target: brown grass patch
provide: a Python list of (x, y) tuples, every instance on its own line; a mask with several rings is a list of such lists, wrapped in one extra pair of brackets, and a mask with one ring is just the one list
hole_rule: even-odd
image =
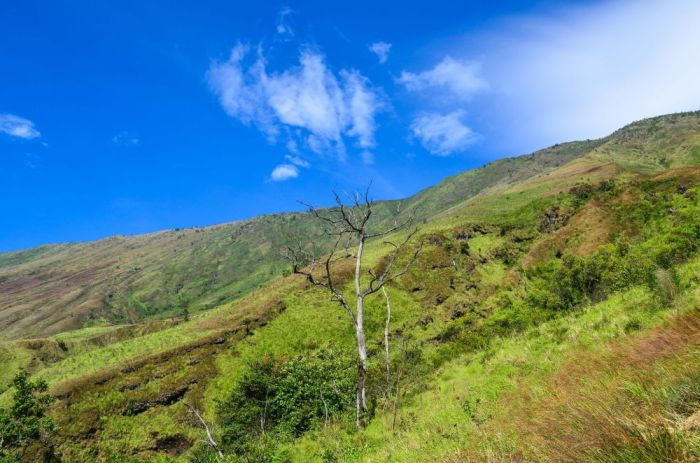
[(531, 248), (527, 255), (523, 259), (523, 264), (526, 268), (554, 257), (556, 251), (563, 251), (580, 256), (586, 256), (592, 254), (602, 245), (609, 243), (616, 226), (612, 214), (607, 206), (596, 200), (591, 200), (582, 207), (569, 221), (565, 226), (554, 232), (546, 235), (535, 244)]
[(536, 176), (509, 189), (508, 192), (516, 192), (546, 185), (551, 185), (551, 188), (544, 194), (549, 195), (553, 195), (563, 191), (567, 191), (571, 186), (585, 178), (589, 180), (600, 180), (611, 178), (620, 173), (620, 168), (614, 164), (592, 160), (584, 157), (573, 161), (563, 166), (553, 170)]
[(660, 180), (677, 179), (680, 181), (696, 181), (700, 175), (700, 167), (688, 167), (684, 168), (670, 169), (663, 172), (652, 177), (652, 179), (656, 180)]
[(653, 390), (656, 384), (672, 378), (682, 378), (700, 372), (696, 353), (691, 348), (700, 345), (700, 309), (676, 317), (668, 326), (656, 329), (638, 338), (592, 351), (578, 352), (551, 377), (542, 393), (536, 394), (526, 388), (503, 399), (502, 407), (513, 412), (489, 424), (489, 431), (507, 430), (517, 436), (528, 461), (545, 461), (574, 462), (587, 460), (593, 452), (620, 446), (643, 446), (645, 440), (653, 438), (653, 432), (667, 432), (669, 418), (657, 400), (649, 396), (635, 394), (635, 390)]

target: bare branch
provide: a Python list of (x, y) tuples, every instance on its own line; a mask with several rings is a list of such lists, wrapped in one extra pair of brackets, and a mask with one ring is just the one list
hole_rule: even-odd
[(395, 263), (401, 251), (417, 232), (415, 228), (402, 242), (398, 244), (387, 241), (384, 243), (392, 246), (394, 250), (390, 255), (389, 260), (384, 268), (380, 273), (376, 274), (369, 272), (372, 278), (366, 288), (363, 292), (363, 296), (372, 294), (380, 290), (388, 283), (395, 280), (407, 272), (417, 259), (423, 247), (423, 242), (421, 241), (415, 251), (403, 267), (397, 272), (392, 272)]
[(207, 436), (207, 442), (216, 452), (219, 459), (222, 460), (224, 459), (224, 455), (220, 448), (216, 442), (213, 438), (212, 434), (208, 425), (201, 415), (198, 410), (186, 402), (185, 404), (190, 411), (192, 413), (198, 418), (206, 432)]
[(353, 312), (342, 293), (336, 286), (333, 277), (332, 268), (332, 264), (347, 258), (347, 253), (337, 256), (339, 246), (344, 234), (340, 234), (337, 238), (332, 249), (323, 262), (323, 276), (320, 280), (314, 276), (314, 271), (321, 263), (314, 257), (309, 258), (308, 254), (299, 246), (295, 249), (287, 245), (287, 259), (292, 265), (292, 269), (293, 273), (304, 276), (311, 285), (327, 288), (331, 293), (331, 300), (338, 302), (346, 311), (352, 322), (356, 323), (355, 316)]

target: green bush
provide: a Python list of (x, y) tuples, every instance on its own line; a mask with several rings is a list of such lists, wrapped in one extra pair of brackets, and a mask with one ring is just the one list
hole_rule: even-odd
[(566, 255), (559, 261), (551, 261), (537, 266), (528, 272), (533, 283), (528, 292), (527, 300), (532, 307), (555, 311), (568, 310), (589, 302), (598, 302), (617, 292), (635, 285), (644, 284), (654, 287), (656, 265), (653, 259), (637, 247), (631, 248), (623, 239), (614, 244), (603, 246), (593, 255), (586, 257)]
[(322, 350), (316, 354), (287, 360), (268, 357), (250, 365), (229, 398), (221, 403), (218, 410), (222, 432), (222, 443), (225, 448), (237, 454), (266, 453), (269, 446), (262, 439), (269, 434), (276, 435), (281, 439), (298, 436), (308, 430), (317, 422), (323, 422), (337, 417), (354, 406), (354, 400), (356, 363), (353, 357), (330, 350)]
[(41, 440), (44, 450), (50, 453), (51, 445), (48, 439), (55, 430), (53, 423), (45, 414), (54, 398), (46, 393), (48, 387), (45, 381), (31, 382), (27, 371), (20, 371), (14, 379), (13, 384), (15, 389), (12, 405), (9, 410), (0, 409), (0, 462), (5, 463), (20, 461), (20, 455), (24, 455), (28, 447)]

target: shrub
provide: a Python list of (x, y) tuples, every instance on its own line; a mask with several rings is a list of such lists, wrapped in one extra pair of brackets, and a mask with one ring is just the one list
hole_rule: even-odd
[(13, 383), (15, 390), (12, 405), (9, 410), (0, 409), (0, 462), (6, 463), (19, 461), (20, 455), (24, 455), (28, 447), (39, 441), (43, 442), (43, 447), (49, 451), (51, 447), (47, 439), (55, 430), (53, 423), (45, 414), (54, 398), (47, 394), (47, 384), (43, 381), (31, 382), (27, 371), (20, 371), (15, 377)]
[(330, 350), (323, 350), (315, 354), (286, 360), (268, 357), (251, 364), (228, 399), (220, 404), (218, 409), (222, 431), (222, 445), (237, 454), (249, 454), (254, 451), (262, 451), (262, 437), (270, 433), (282, 438), (298, 436), (312, 427), (314, 423), (337, 417), (354, 406), (353, 402), (355, 383), (355, 363), (353, 358)]
[(601, 301), (616, 292), (640, 284), (654, 285), (654, 273), (656, 266), (652, 258), (637, 247), (631, 247), (625, 240), (620, 240), (616, 244), (604, 246), (591, 256), (585, 257), (564, 255), (560, 261), (552, 261), (542, 264), (530, 270), (528, 276), (534, 280), (528, 291), (527, 301), (535, 308), (558, 311), (571, 309), (584, 303)]
[(659, 268), (655, 273), (655, 280), (656, 286), (663, 302), (667, 304), (671, 303), (675, 299), (678, 294), (678, 289), (671, 273), (665, 269)]

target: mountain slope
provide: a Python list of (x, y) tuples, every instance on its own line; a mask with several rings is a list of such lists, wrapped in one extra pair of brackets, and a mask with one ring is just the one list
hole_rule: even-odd
[[(671, 454), (675, 461), (693, 461), (700, 456), (696, 430), (686, 424), (700, 408), (698, 347), (700, 343), (700, 160), (695, 161), (700, 114), (666, 116), (634, 124), (575, 153), (564, 164), (541, 170), (525, 157), (497, 164), (513, 166), (517, 180), (500, 168), (484, 167), (490, 178), (455, 202), (454, 193), (473, 184), (457, 176), (404, 202), (402, 209), (444, 203), (418, 230), (423, 249), (415, 266), (391, 288), (392, 387), (387, 391), (384, 364), (384, 298), (368, 298), (366, 319), (372, 416), (365, 432), (355, 432), (352, 394), (354, 339), (350, 324), (326, 293), (295, 276), (274, 277), (266, 284), (189, 320), (168, 320), (115, 328), (92, 328), (59, 334), (49, 339), (0, 343), (0, 357), (7, 366), (0, 374), (0, 407), (11, 399), (6, 377), (21, 367), (30, 367), (35, 377), (46, 379), (58, 400), (51, 413), (59, 429), (54, 445), (65, 461), (218, 461), (202, 439), (204, 431), (188, 407), (200, 409), (231, 461), (377, 461), (662, 461)], [(31, 265), (67, 251), (51, 247), (14, 257), (12, 266)], [(379, 264), (388, 249), (380, 242), (368, 243), (366, 268)], [(668, 127), (663, 139), (647, 128), (654, 124)], [(552, 148), (555, 157), (577, 145)], [(632, 151), (647, 154), (635, 165)], [(665, 158), (671, 168), (648, 160)]]
[[(192, 312), (212, 307), (237, 297), (282, 274), (286, 265), (278, 252), (288, 237), (317, 242), (323, 251), (324, 240), (308, 214), (292, 213), (266, 216), (218, 226), (168, 231), (139, 236), (110, 238), (94, 242), (46, 246), (24, 251), (0, 254), (0, 339), (43, 336), (90, 325), (132, 323), (149, 317), (179, 314), (185, 306)], [(374, 226), (378, 227), (391, 218), (393, 210), (398, 206), (405, 213), (415, 209), (418, 219), (426, 219), (445, 212), (471, 198), (490, 192), (504, 191), (529, 179), (559, 178), (563, 169), (576, 159), (586, 159), (593, 164), (584, 166), (590, 170), (613, 164), (632, 172), (651, 172), (666, 168), (693, 164), (700, 156), (700, 139), (697, 132), (700, 118), (696, 112), (659, 117), (632, 124), (601, 140), (565, 143), (527, 155), (495, 161), (480, 168), (452, 177), (405, 200), (380, 203), (377, 209)], [(582, 171), (572, 171), (570, 177), (582, 176)]]
[[(148, 317), (177, 314), (186, 306), (192, 311), (208, 308), (242, 295), (283, 272), (285, 264), (279, 253), (288, 235), (307, 242), (313, 237), (323, 251), (324, 240), (311, 217), (303, 212), (265, 216), (240, 222), (209, 227), (168, 231), (139, 236), (110, 238), (94, 242), (46, 246), (19, 252), (0, 254), (0, 339), (44, 336), (88, 325), (110, 323), (132, 323)], [(378, 227), (390, 220), (396, 207), (407, 213), (414, 210), (418, 219), (427, 219), (487, 189), (509, 184), (555, 168), (589, 152), (599, 141), (566, 143), (525, 156), (496, 161), (481, 168), (452, 177), (405, 200), (379, 203), (372, 226)]]

